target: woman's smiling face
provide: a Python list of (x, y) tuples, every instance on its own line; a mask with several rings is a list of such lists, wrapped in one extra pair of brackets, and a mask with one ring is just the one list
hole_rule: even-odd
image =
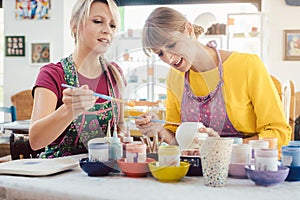
[(160, 57), (162, 61), (168, 64), (178, 70), (184, 72), (188, 71), (192, 66), (193, 61), (195, 56), (195, 51), (193, 50), (194, 46), (194, 41), (190, 39), (188, 34), (182, 33), (176, 32), (178, 33), (171, 33), (170, 41), (168, 42), (159, 49), (153, 51)]

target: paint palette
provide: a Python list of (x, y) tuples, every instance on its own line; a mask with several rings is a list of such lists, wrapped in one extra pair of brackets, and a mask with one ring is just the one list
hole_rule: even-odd
[(9, 162), (1, 163), (0, 164), (0, 174), (25, 175), (23, 176), (45, 176), (58, 173), (64, 171), (69, 170), (78, 166), (78, 157), (75, 158), (71, 156), (67, 157), (48, 159), (42, 159), (38, 158), (28, 159), (14, 160)]

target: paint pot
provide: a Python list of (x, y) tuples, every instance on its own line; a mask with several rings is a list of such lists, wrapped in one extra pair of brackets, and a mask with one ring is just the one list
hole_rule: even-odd
[(180, 147), (175, 145), (169, 145), (167, 146), (159, 146), (158, 152), (158, 156), (159, 166), (180, 166), (180, 156), (181, 152), (180, 151)]
[(89, 161), (92, 162), (105, 162), (109, 160), (109, 144), (107, 143), (92, 142), (88, 142), (88, 149)]
[(262, 171), (277, 171), (278, 169), (278, 150), (276, 149), (256, 149), (255, 152), (255, 170)]
[(290, 146), (282, 146), (281, 151), (281, 159), (282, 165), (286, 166), (299, 167), (300, 165), (300, 146), (292, 146), (288, 145)]
[(141, 162), (146, 162), (147, 157), (146, 152), (146, 144), (134, 143), (129, 143), (127, 144), (126, 145), (126, 162), (136, 162), (134, 163)]

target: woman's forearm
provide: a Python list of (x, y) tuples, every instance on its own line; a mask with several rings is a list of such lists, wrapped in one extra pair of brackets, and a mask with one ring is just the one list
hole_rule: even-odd
[(57, 138), (59, 137), (72, 121), (73, 121), (74, 117), (71, 113), (69, 113), (64, 105), (63, 105), (51, 114), (43, 118), (39, 119), (35, 121), (30, 125), (29, 132), (29, 139), (31, 147), (33, 150), (37, 150), (43, 148), (48, 145), (52, 142)]

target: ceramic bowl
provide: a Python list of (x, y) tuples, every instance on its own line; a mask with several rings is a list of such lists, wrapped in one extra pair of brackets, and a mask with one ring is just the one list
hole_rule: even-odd
[(245, 170), (245, 165), (247, 164), (243, 163), (230, 163), (229, 166), (229, 171), (228, 173), (229, 177), (240, 179), (246, 179), (248, 178)]
[(149, 168), (151, 173), (158, 181), (163, 182), (179, 182), (187, 173), (189, 169), (190, 164), (187, 162), (180, 162), (180, 166), (159, 166), (159, 163), (157, 162), (153, 162), (149, 163)]
[(117, 164), (118, 162), (119, 167), (124, 174), (129, 177), (143, 177), (148, 176), (146, 175), (150, 172), (149, 170), (148, 163), (153, 162), (155, 162), (155, 160), (151, 158), (147, 158), (146, 162), (127, 162), (126, 163), (125, 158), (120, 158), (122, 159), (118, 159)]
[(249, 179), (253, 181), (256, 185), (267, 186), (271, 186), (276, 185), (284, 181), (287, 177), (289, 172), (289, 168), (287, 167), (282, 166), (278, 166), (278, 171), (261, 171), (255, 170), (253, 165), (246, 165), (245, 167), (246, 173)]
[(176, 138), (176, 140), (181, 149), (181, 150), (186, 149), (190, 149), (193, 147), (194, 143), (194, 138), (198, 135), (199, 131), (198, 132), (199, 128), (203, 127), (203, 124), (200, 122), (182, 122), (180, 126), (177, 128), (175, 136)]
[(286, 179), (284, 180), (287, 181), (300, 181), (300, 166), (287, 166), (290, 170), (289, 169), (289, 173)]
[(112, 171), (115, 164), (116, 164), (116, 160), (112, 160), (105, 162), (90, 162), (88, 158), (81, 158), (79, 162), (81, 169), (89, 175), (87, 176), (106, 176)]
[(180, 156), (180, 160), (184, 162), (188, 162), (190, 165), (188, 172), (187, 172), (186, 176), (203, 176), (201, 160), (202, 159), (198, 156)]

